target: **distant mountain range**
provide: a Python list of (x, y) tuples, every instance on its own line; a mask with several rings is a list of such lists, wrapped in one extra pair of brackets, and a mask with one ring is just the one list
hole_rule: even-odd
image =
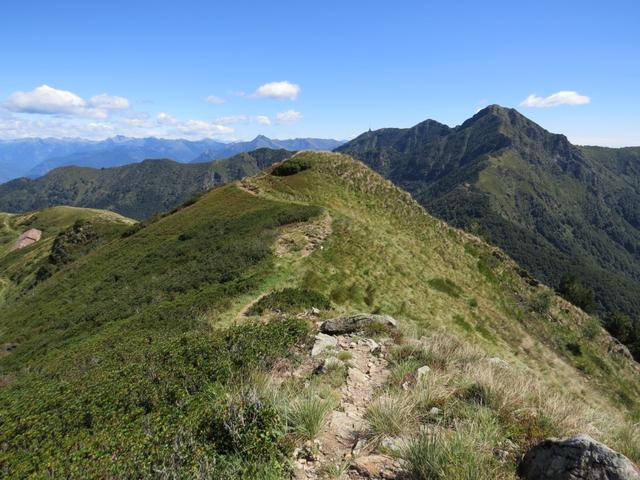
[(252, 151), (261, 148), (280, 149), (284, 149), (292, 151), (309, 150), (332, 150), (343, 144), (344, 142), (331, 139), (303, 138), (284, 140), (271, 139), (262, 135), (258, 135), (255, 139), (245, 142), (237, 142), (229, 144), (225, 144), (221, 147), (217, 146), (210, 148), (193, 160), (193, 163), (204, 162), (225, 158), (244, 152)]
[[(494, 105), (484, 109), (458, 127), (452, 128), (430, 119), (408, 129), (389, 128), (365, 133), (336, 149), (362, 161), (407, 191), (431, 213), (458, 227), (477, 234), (501, 247), (536, 277), (557, 288), (563, 287), (579, 291), (576, 281), (595, 292), (595, 310), (606, 316), (620, 310), (640, 320), (640, 163), (640, 148), (623, 148), (583, 147), (572, 145), (565, 136), (550, 133), (515, 110)], [(640, 359), (640, 338), (635, 340), (635, 353)]]
[(273, 140), (261, 135), (251, 141), (243, 142), (225, 143), (208, 139), (193, 141), (180, 139), (174, 140), (154, 138), (134, 138), (118, 136), (101, 141), (93, 141), (78, 139), (35, 138), (12, 140), (0, 140), (0, 183), (16, 178), (23, 177), (37, 178), (56, 168), (69, 165), (99, 168), (113, 167), (134, 163), (153, 158), (171, 159), (180, 162), (204, 162), (224, 158), (263, 147), (292, 150), (330, 150), (339, 146), (341, 141), (309, 138), (286, 140)]
[(0, 212), (23, 212), (61, 205), (107, 209), (135, 219), (145, 219), (156, 213), (172, 209), (200, 192), (221, 184), (255, 174), (273, 164), (289, 157), (294, 153), (283, 149), (275, 150), (263, 148), (252, 152), (244, 152), (227, 159), (203, 163), (191, 164), (179, 163), (172, 160), (148, 160), (123, 166), (101, 169), (72, 166), (57, 168), (36, 179), (19, 178), (0, 185)]

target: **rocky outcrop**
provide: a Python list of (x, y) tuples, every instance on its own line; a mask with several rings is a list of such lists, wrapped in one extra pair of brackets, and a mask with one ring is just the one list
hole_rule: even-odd
[(398, 324), (395, 319), (387, 315), (363, 314), (350, 315), (352, 316), (339, 317), (327, 320), (320, 325), (320, 332), (331, 335), (339, 335), (353, 333), (363, 330), (372, 325), (379, 324), (388, 327), (394, 327)]
[(531, 449), (525, 456), (519, 465), (518, 472), (521, 478), (525, 480), (640, 480), (640, 471), (623, 455), (598, 442), (586, 435), (579, 435), (568, 438), (562, 439), (546, 439)]
[(11, 251), (18, 250), (27, 247), (40, 240), (42, 235), (42, 231), (32, 228), (20, 235), (11, 249)]

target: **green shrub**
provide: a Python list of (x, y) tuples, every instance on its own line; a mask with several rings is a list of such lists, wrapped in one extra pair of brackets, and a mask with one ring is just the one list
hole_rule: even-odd
[(530, 300), (529, 307), (531, 311), (541, 314), (547, 314), (551, 306), (553, 296), (551, 292), (545, 291), (536, 295)]
[(567, 349), (571, 354), (575, 356), (579, 356), (582, 355), (582, 349), (580, 344), (576, 341), (570, 341), (565, 344)]
[(308, 169), (312, 167), (313, 163), (310, 159), (306, 158), (296, 158), (298, 157), (286, 160), (278, 165), (272, 170), (272, 174), (276, 176), (288, 176), (293, 175), (300, 172)]
[(441, 292), (446, 294), (454, 298), (460, 297), (462, 290), (456, 283), (451, 280), (447, 279), (439, 278), (433, 278), (428, 281), (429, 286), (434, 289)]
[(285, 289), (273, 292), (263, 297), (248, 310), (248, 314), (253, 315), (260, 315), (269, 310), (284, 312), (295, 312), (304, 310), (313, 307), (321, 309), (327, 309), (331, 308), (331, 303), (324, 295), (314, 290), (295, 288), (285, 288)]
[(567, 300), (588, 313), (592, 313), (595, 308), (595, 295), (593, 289), (584, 285), (575, 275), (565, 275), (561, 280), (558, 289), (558, 293)]

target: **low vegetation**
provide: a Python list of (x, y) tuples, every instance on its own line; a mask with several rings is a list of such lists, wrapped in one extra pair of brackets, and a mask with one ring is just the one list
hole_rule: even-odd
[(285, 313), (299, 312), (306, 309), (315, 308), (325, 310), (331, 307), (329, 300), (325, 296), (318, 292), (313, 290), (296, 288), (286, 288), (271, 293), (263, 297), (250, 308), (247, 313), (250, 315), (260, 315), (269, 310)]
[[(344, 313), (377, 312), (394, 316), (400, 322), (400, 331), (374, 327), (360, 334), (380, 339), (392, 337), (394, 345), (383, 351), (392, 372), (369, 406), (370, 438), (391, 449), (383, 437), (398, 436), (409, 450), (403, 454), (418, 478), (465, 478), (464, 465), (449, 461), (456, 456), (492, 478), (512, 478), (515, 459), (530, 444), (546, 436), (576, 431), (589, 432), (634, 458), (640, 380), (627, 357), (610, 349), (614, 344), (591, 318), (545, 288), (523, 277), (514, 263), (491, 247), (432, 218), (409, 197), (359, 163), (341, 155), (302, 153), (293, 158), (308, 161), (311, 167), (287, 176), (264, 174), (212, 190), (187, 207), (152, 219), (122, 237), (126, 224), (107, 242), (69, 255), (70, 261), (25, 293), (5, 297), (0, 345), (12, 345), (0, 355), (0, 473), (14, 477), (287, 479), (295, 446), (320, 438), (356, 358), (334, 351), (335, 359), (298, 369), (309, 356), (317, 321)], [(332, 217), (331, 235), (316, 238), (313, 251), (290, 250), (278, 255), (278, 241), (288, 228), (316, 221), (327, 213)], [(75, 219), (47, 237), (49, 243), (13, 256), (28, 264), (28, 254), (38, 251), (38, 262), (48, 261), (55, 235), (73, 226)], [(250, 316), (240, 315), (249, 304), (256, 308)]]
[(272, 169), (272, 174), (278, 176), (290, 176), (308, 169), (312, 167), (313, 161), (307, 157), (296, 157), (284, 161)]

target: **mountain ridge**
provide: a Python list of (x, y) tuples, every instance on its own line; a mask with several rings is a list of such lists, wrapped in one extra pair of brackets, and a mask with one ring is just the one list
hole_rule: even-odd
[[(482, 235), (486, 240), (503, 248), (534, 275), (558, 289), (564, 276), (573, 276), (595, 291), (596, 310), (605, 317), (619, 311), (640, 320), (640, 302), (632, 292), (640, 290), (640, 233), (638, 219), (640, 196), (637, 189), (640, 148), (613, 149), (575, 146), (563, 135), (550, 133), (515, 110), (493, 105), (482, 110), (460, 125), (452, 128), (428, 121), (407, 129), (367, 132), (337, 149), (362, 161), (410, 192), (429, 212), (456, 226)], [(626, 341), (634, 346), (636, 356), (640, 355), (640, 337)]]
[(243, 152), (230, 158), (206, 163), (182, 163), (166, 159), (147, 160), (118, 167), (97, 169), (89, 167), (66, 166), (57, 168), (36, 179), (20, 178), (0, 185), (0, 211), (19, 213), (59, 205), (108, 209), (132, 218), (143, 219), (174, 208), (198, 194), (212, 187), (256, 173), (274, 163), (289, 157), (293, 153), (286, 150), (259, 149), (253, 152)]

